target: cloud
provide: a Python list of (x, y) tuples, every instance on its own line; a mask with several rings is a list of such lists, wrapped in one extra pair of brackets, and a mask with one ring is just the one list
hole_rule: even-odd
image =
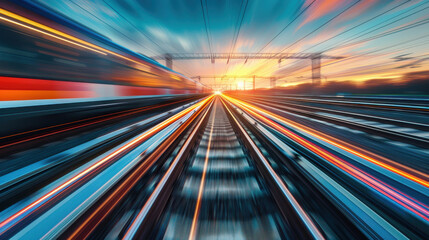
[(291, 94), (306, 94), (310, 93), (319, 94), (336, 94), (340, 93), (357, 94), (404, 94), (427, 95), (429, 94), (429, 89), (427, 85), (429, 81), (429, 71), (419, 71), (417, 72), (412, 72), (404, 74), (401, 78), (371, 79), (360, 83), (353, 81), (338, 81), (328, 82), (318, 86), (308, 83), (301, 84), (280, 88), (273, 91), (280, 91)]
[[(335, 11), (350, 1), (340, 0), (325, 0), (327, 1), (321, 0), (323, 1), (317, 1), (315, 5), (311, 6), (305, 14), (305, 17), (301, 23), (297, 28), (298, 29), (299, 29), (308, 23), (309, 23), (315, 20), (331, 13)], [(305, 5), (306, 5), (310, 4), (313, 0), (307, 0)]]
[(359, 17), (365, 13), (372, 7), (376, 4), (380, 2), (376, 0), (362, 0), (362, 1), (357, 4), (357, 5), (350, 9), (344, 14), (340, 15), (338, 18), (337, 17), (333, 23), (343, 23), (348, 20), (358, 17)]

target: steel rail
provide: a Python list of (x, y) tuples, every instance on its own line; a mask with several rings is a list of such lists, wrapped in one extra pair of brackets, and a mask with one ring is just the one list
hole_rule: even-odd
[(387, 238), (409, 239), (382, 217), (366, 205), (349, 190), (340, 185), (334, 177), (327, 174), (322, 171), (323, 168), (314, 164), (308, 154), (286, 143), (282, 138), (280, 133), (272, 129), (268, 126), (237, 107), (235, 110), (254, 128), (261, 141), (272, 147), (268, 150), (280, 155), (280, 161), (289, 167), (292, 165), (292, 168), (297, 170), (301, 173), (298, 177), (302, 183), (309, 183), (318, 190), (319, 194), (323, 195), (327, 201), (334, 203), (335, 206), (339, 206), (339, 211), (343, 213), (345, 217), (357, 225), (359, 230), (368, 238), (389, 239)]
[[(160, 214), (159, 211), (163, 211), (168, 196), (171, 192), (171, 186), (177, 178), (183, 167), (184, 157), (190, 150), (196, 138), (197, 132), (201, 131), (203, 123), (207, 120), (207, 116), (213, 104), (213, 100), (212, 100), (204, 113), (187, 138), (185, 142), (171, 163), (168, 169), (156, 186), (154, 190), (131, 224), (124, 236), (123, 239), (130, 239), (141, 238), (149, 233), (148, 232), (155, 223)], [(142, 229), (141, 226), (145, 226), (145, 229)]]
[(76, 228), (61, 236), (61, 238), (74, 239), (86, 239), (101, 223), (113, 210), (117, 206), (123, 201), (124, 197), (140, 180), (155, 163), (158, 164), (160, 159), (165, 158), (167, 152), (171, 152), (172, 146), (178, 145), (178, 142), (186, 131), (193, 126), (192, 124), (201, 114), (206, 109), (203, 107), (196, 112), (191, 117), (181, 124), (179, 128), (159, 145), (156, 150), (144, 159), (143, 163), (138, 166), (130, 173), (126, 176), (124, 180), (112, 188), (113, 190), (108, 194), (106, 194), (106, 198), (102, 199), (92, 210), (87, 211), (91, 213), (81, 217), (82, 221), (78, 223)]
[(188, 115), (206, 103), (206, 102), (211, 100), (211, 96), (202, 101), (178, 113), (130, 140), (122, 144), (96, 159), (89, 166), (88, 164), (68, 178), (47, 193), (31, 202), (22, 209), (0, 222), (0, 237), (12, 235), (18, 231), (19, 226), (25, 224), (24, 222), (32, 219), (41, 214), (52, 205), (65, 198), (67, 194), (74, 190), (94, 177), (113, 163), (115, 162), (147, 140), (158, 133), (170, 124), (179, 120)]
[(299, 108), (308, 110), (308, 112), (312, 112), (315, 110), (322, 112), (324, 112), (346, 116), (359, 118), (367, 120), (376, 121), (384, 123), (389, 124), (405, 127), (417, 129), (424, 131), (429, 131), (429, 124), (414, 122), (400, 120), (396, 119), (392, 119), (378, 116), (361, 114), (359, 113), (350, 112), (318, 107), (295, 104), (287, 102), (280, 102), (266, 99), (258, 97), (253, 98), (261, 101), (279, 104), (286, 106), (290, 106), (292, 108), (297, 109)]
[[(363, 131), (369, 133), (387, 138), (393, 140), (408, 143), (425, 149), (429, 148), (429, 139), (422, 137), (416, 136), (406, 133), (398, 132), (374, 126), (371, 126), (346, 120), (328, 116), (318, 114), (308, 111), (284, 106), (280, 106), (276, 105), (274, 108), (273, 104), (267, 104), (265, 101), (263, 105), (265, 105), (271, 108), (283, 110), (289, 112), (308, 117), (325, 121), (344, 126), (354, 129)], [(261, 103), (255, 103), (261, 107)]]
[(316, 225), (307, 214), (296, 200), (295, 198), (286, 186), (283, 181), (273, 168), (246, 131), (241, 125), (241, 124), (234, 115), (223, 99), (222, 98), (222, 102), (230, 116), (231, 122), (235, 125), (238, 130), (247, 148), (257, 161), (258, 160), (259, 164), (257, 164), (258, 168), (263, 175), (265, 179), (269, 179), (271, 183), (275, 183), (275, 186), (282, 194), (280, 198), (278, 194), (274, 194), (274, 195), (279, 206), (281, 202), (288, 202), (298, 216), (303, 226), (308, 232), (308, 237), (315, 239), (325, 239), (324, 237)]

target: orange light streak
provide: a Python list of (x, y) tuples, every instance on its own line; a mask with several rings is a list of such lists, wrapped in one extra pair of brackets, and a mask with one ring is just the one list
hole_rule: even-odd
[[(130, 58), (101, 47), (80, 39), (68, 34), (62, 32), (55, 29), (34, 21), (11, 12), (0, 8), (0, 14), (4, 15), (13, 19), (11, 19), (0, 16), (0, 19), (31, 30), (57, 39), (80, 47), (96, 52), (103, 55), (107, 55), (107, 53), (142, 66), (146, 69), (147, 71), (149, 67), (141, 62), (136, 61)], [(21, 22), (27, 23), (25, 24), (19, 22)]]
[[(93, 212), (87, 217), (84, 220), (66, 239), (86, 239), (93, 229), (98, 226), (102, 221), (98, 219), (102, 219), (109, 214), (111, 210), (117, 205), (134, 185), (140, 180), (142, 175), (146, 173), (149, 169), (156, 161), (164, 151), (166, 149), (172, 144), (173, 140), (179, 136), (179, 134), (183, 132), (197, 116), (197, 113), (187, 120), (177, 131), (170, 135), (168, 140), (165, 141), (139, 166), (137, 170), (133, 172), (130, 176), (117, 187), (115, 189)], [(96, 221), (98, 221), (91, 226), (90, 223)], [(152, 146), (156, 144), (153, 142)], [(179, 130), (181, 127), (182, 131)]]
[[(187, 138), (185, 142), (182, 146), (180, 150), (176, 155), (174, 159), (166, 172), (159, 182), (155, 189), (151, 194), (143, 207), (137, 216), (131, 224), (127, 231), (122, 239), (132, 239), (136, 232), (144, 216), (149, 210), (148, 210), (156, 199), (159, 193), (165, 184), (165, 183), (173, 171), (179, 160), (183, 155), (196, 133), (200, 127), (207, 114), (210, 110), (206, 110), (197, 125), (193, 129), (191, 133)], [(213, 99), (213, 95), (210, 96), (209, 99)], [(210, 109), (211, 105), (208, 108)]]
[(281, 178), (274, 170), (268, 161), (264, 156), (262, 152), (261, 152), (253, 141), (240, 124), (229, 108), (226, 103), (222, 100), (224, 106), (230, 114), (230, 115), (244, 135), (244, 137), (248, 139), (248, 141), (257, 154), (264, 165), (280, 188), (283, 193), (291, 204), (313, 237), (313, 239), (325, 239), (316, 226), (307, 214), (302, 208), (296, 200), (292, 193), (288, 189), (288, 188), (285, 184)]
[(206, 153), (203, 170), (202, 176), (199, 189), (196, 206), (190, 231), (190, 234), (188, 240), (193, 240), (196, 238), (197, 228), (198, 217), (200, 212), (201, 206), (202, 197), (205, 184), (205, 181), (208, 164), (209, 155), (211, 144), (212, 135), (213, 131), (217, 105), (215, 105), (213, 113), (212, 121), (212, 125), (210, 131)]
[[(418, 183), (428, 188), (428, 183), (429, 181), (424, 179), (429, 179), (429, 175), (409, 167), (386, 158), (373, 153), (366, 150), (350, 144), (341, 140), (334, 138), (328, 135), (295, 122), (293, 122), (287, 119), (269, 112), (263, 109), (253, 106), (266, 114), (270, 114), (282, 120), (278, 120), (279, 121), (284, 122), (292, 126), (298, 126), (297, 128), (301, 129), (305, 129), (306, 133), (313, 135), (320, 139), (341, 149), (364, 159), (374, 164), (387, 169), (393, 172), (406, 178), (410, 177), (409, 181), (410, 180)], [(411, 175), (400, 169), (404, 169), (418, 176)], [(390, 164), (383, 163), (382, 161), (389, 163)]]
[[(156, 161), (161, 153), (162, 152), (171, 145), (173, 141), (169, 141), (165, 140), (163, 144), (158, 147), (137, 169), (110, 194), (108, 196), (93, 212), (87, 217), (84, 220), (74, 231), (74, 232), (67, 237), (69, 239), (86, 239), (93, 229), (98, 226), (101, 222), (99, 219), (102, 219), (109, 214), (111, 210), (116, 206), (136, 183), (140, 180), (142, 175), (146, 173), (149, 169)], [(183, 129), (187, 128), (191, 122), (195, 119), (196, 115), (183, 124), (181, 127)], [(180, 135), (176, 131), (173, 135), (169, 136), (169, 140), (174, 139)], [(94, 221), (98, 221), (91, 226), (90, 225)], [(157, 143), (155, 142), (151, 145), (153, 146)], [(87, 229), (91, 227), (91, 230)], [(94, 219), (100, 217), (95, 220)]]
[[(46, 35), (60, 40), (77, 46), (105, 55), (107, 55), (106, 53), (99, 51), (81, 44), (71, 41), (66, 39), (49, 33), (32, 27), (15, 21), (4, 17), (0, 16), (0, 19), (17, 25)], [(0, 11), (1, 13), (1, 8)]]
[[(135, 109), (126, 110), (118, 112), (111, 113), (100, 116), (93, 117), (79, 120), (61, 124), (56, 125), (42, 128), (28, 131), (10, 135), (6, 136), (0, 137), (0, 139), (3, 139), (21, 135), (48, 129), (72, 124), (99, 118), (107, 117), (109, 118), (102, 119), (76, 126), (70, 127), (56, 131), (29, 138), (19, 141), (3, 145), (0, 145), (0, 149), (21, 143), (26, 142), (37, 139), (52, 135), (71, 130), (98, 123), (117, 118), (125, 116), (134, 114), (140, 112), (150, 110), (177, 103), (187, 100), (187, 99), (178, 101), (154, 106), (147, 106)], [(110, 117), (107, 116), (118, 114), (118, 115)]]
[(302, 137), (254, 111), (263, 112), (277, 120), (282, 120), (273, 113), (266, 113), (263, 110), (241, 101), (227, 96), (224, 97), (239, 106), (247, 112), (273, 127), (274, 128), (311, 151), (334, 165), (359, 180), (376, 190), (380, 193), (407, 209), (424, 219), (424, 220), (429, 221), (429, 207), (422, 203), (404, 194), (385, 183), (364, 172), (355, 166), (336, 156)]
[[(319, 139), (361, 158), (376, 165), (388, 170), (394, 173), (410, 180), (426, 187), (429, 188), (429, 181), (413, 175), (406, 172), (402, 170), (388, 164), (382, 162), (376, 159), (358, 151), (350, 148), (350, 146), (343, 146), (346, 145), (350, 145), (336, 139), (335, 141), (328, 138), (319, 132), (315, 130), (309, 130), (309, 128), (293, 122), (285, 118), (273, 113), (263, 109), (236, 99), (233, 100), (250, 108), (263, 113), (271, 117), (276, 120), (284, 123)], [(412, 171), (417, 174), (427, 178), (427, 174), (422, 173), (398, 163), (393, 163), (391, 160), (385, 159), (392, 163), (401, 167)], [(227, 96), (225, 97), (229, 99), (233, 99)]]
[[(43, 205), (46, 204), (49, 200), (52, 197), (68, 188), (76, 182), (86, 177), (91, 173), (95, 171), (101, 167), (106, 164), (115, 157), (119, 155), (129, 148), (133, 147), (139, 144), (143, 141), (154, 135), (161, 130), (192, 111), (197, 108), (203, 105), (210, 100), (214, 96), (210, 96), (202, 101), (193, 105), (188, 108), (169, 118), (152, 128), (142, 135), (118, 149), (89, 167), (73, 177), (52, 190), (27, 206), (0, 223), (0, 229), (4, 227), (20, 217), (25, 218), (24, 214), (27, 213), (27, 216)], [(0, 233), (0, 235), (15, 225), (16, 223), (6, 229), (3, 229)], [(40, 203), (42, 205), (37, 207)], [(37, 208), (33, 209), (35, 206)]]

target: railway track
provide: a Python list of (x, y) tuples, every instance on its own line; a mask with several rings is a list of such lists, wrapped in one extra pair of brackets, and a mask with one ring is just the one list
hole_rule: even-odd
[[(382, 109), (398, 111), (419, 112), (429, 112), (428, 99), (407, 99), (395, 99), (375, 98), (366, 98), (362, 97), (348, 98), (325, 96), (320, 96), (316, 98), (309, 96), (271, 96), (271, 97), (280, 101), (289, 100), (298, 102), (319, 103), (331, 105), (348, 106), (361, 107), (375, 109)], [(408, 104), (404, 104), (405, 101)]]
[(216, 99), (207, 124), (204, 128), (203, 133), (195, 151), (188, 157), (187, 164), (182, 174), (177, 180), (165, 210), (161, 214), (159, 226), (163, 226), (152, 234), (155, 238), (174, 239), (203, 239), (215, 236), (222, 236), (226, 238), (242, 238), (246, 239), (255, 238), (275, 239), (284, 238), (311, 238), (322, 239), (323, 237), (308, 217), (304, 218), (306, 222), (290, 213), (288, 215), (280, 202), (286, 200), (282, 193), (272, 187), (267, 187), (272, 182), (262, 176), (255, 164), (253, 157), (249, 157), (246, 153), (259, 150), (246, 148), (244, 141), (248, 143), (251, 139), (243, 140), (235, 131), (240, 131), (231, 120), (220, 99)]
[[(159, 182), (154, 191), (136, 216), (126, 231), (122, 230), (125, 239), (136, 238), (171, 239), (202, 239), (218, 236), (233, 238), (255, 239), (261, 237), (268, 239), (323, 239), (327, 236), (335, 236), (339, 239), (346, 237), (353, 239), (360, 239), (365, 235), (357, 228), (323, 196), (315, 186), (299, 183), (304, 178), (297, 171), (287, 167), (274, 169), (272, 164), (287, 157), (278, 151), (275, 156), (257, 140), (249, 127), (231, 106), (219, 97), (213, 104), (206, 120), (205, 127), (201, 119), (201, 129), (196, 129), (189, 135), (185, 143), (176, 149), (177, 155), (171, 157), (169, 169), (162, 178), (164, 182)], [(323, 208), (301, 204), (305, 198), (313, 198), (319, 200)], [(329, 216), (329, 220), (322, 232), (319, 227), (323, 224), (316, 218), (317, 214)], [(171, 166), (179, 168), (175, 174)], [(338, 225), (342, 226), (341, 230), (335, 229)], [(295, 187), (299, 192), (291, 192)]]
[(251, 98), (249, 101), (254, 103), (259, 106), (264, 106), (273, 110), (277, 109), (309, 118), (323, 121), (337, 125), (365, 132), (397, 141), (405, 142), (419, 147), (425, 149), (427, 149), (429, 145), (429, 136), (426, 135), (429, 130), (429, 125), (424, 123), (398, 120), (389, 118), (385, 118), (371, 115), (336, 110), (325, 108), (296, 104), (285, 101), (276, 101), (269, 98)]
[[(189, 104), (182, 105), (178, 108), (176, 103), (176, 108), (165, 108), (169, 106), (149, 107), (137, 110), (140, 111), (151, 111), (154, 113), (169, 110), (169, 112), (160, 113), (148, 116), (144, 115), (134, 118), (139, 120), (124, 121), (110, 127), (116, 130), (105, 131), (105, 129), (91, 132), (85, 129), (86, 132), (81, 133), (73, 139), (63, 139), (62, 142), (57, 143), (60, 147), (53, 148), (48, 146), (44, 147), (37, 146), (32, 149), (26, 149), (26, 145), (18, 147), (23, 151), (30, 152), (33, 154), (17, 154), (7, 157), (1, 162), (0, 193), (0, 209), (4, 209), (8, 207), (12, 199), (18, 201), (33, 193), (63, 175), (83, 165), (92, 159), (104, 153), (125, 141), (136, 136), (140, 133), (159, 123), (180, 110)], [(96, 119), (96, 123), (89, 122), (88, 124), (96, 124), (111, 120), (109, 115), (108, 119), (102, 118)], [(47, 133), (41, 133), (40, 138), (48, 138)], [(79, 125), (72, 128), (86, 127), (86, 123), (84, 126)], [(20, 145), (22, 140), (18, 140), (16, 145)], [(68, 125), (67, 127), (61, 130), (68, 130)], [(28, 141), (34, 141), (33, 138)], [(65, 144), (67, 148), (63, 147)]]
[[(119, 182), (137, 166), (141, 165), (142, 157), (156, 153), (156, 147), (171, 137), (178, 129), (182, 129), (183, 120), (192, 122), (195, 111), (201, 108), (209, 99), (192, 104), (186, 108), (181, 107), (173, 111), (163, 113), (136, 124), (150, 127), (107, 151), (89, 159), (83, 164), (65, 174), (55, 178), (44, 186), (22, 200), (8, 201), (9, 206), (3, 210), (1, 218), (0, 229), (2, 236), (18, 236), (25, 238), (51, 238), (60, 234), (66, 229), (61, 223), (68, 225), (72, 223), (89, 207)], [(44, 219), (38, 223), (36, 234), (30, 231), (34, 226), (27, 225), (35, 219)], [(68, 209), (60, 214), (49, 214), (57, 207)], [(130, 129), (124, 128), (110, 134), (119, 136)], [(151, 126), (147, 124), (158, 119), (163, 120)], [(98, 189), (95, 193), (91, 190), (92, 186)], [(148, 157), (149, 164), (155, 162)], [(31, 180), (26, 182), (31, 185)], [(64, 222), (67, 218), (71, 221)], [(10, 176), (12, 180), (14, 176)]]

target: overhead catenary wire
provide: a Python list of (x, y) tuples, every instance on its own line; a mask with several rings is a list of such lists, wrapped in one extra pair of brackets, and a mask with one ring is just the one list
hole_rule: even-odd
[[(366, 29), (358, 33), (353, 35), (352, 38), (344, 42), (346, 43), (369, 34), (373, 32), (400, 21), (426, 9), (429, 7), (423, 8), (419, 8), (428, 3), (424, 3), (417, 6), (407, 10), (404, 12), (394, 16), (388, 19), (386, 24), (379, 26), (373, 26)], [(337, 45), (331, 47), (323, 50), (323, 52), (340, 49), (346, 47), (348, 47), (359, 44), (386, 36), (405, 30), (422, 25), (427, 23), (421, 21), (410, 27), (406, 26), (401, 27), (403, 28), (396, 29), (371, 37), (351, 43), (347, 44), (343, 44), (339, 46)], [(410, 12), (414, 10), (418, 8), (418, 11), (409, 14), (403, 17), (392, 22), (389, 21), (399, 16)], [(335, 62), (342, 62), (348, 60), (352, 58), (347, 58)], [(392, 10), (392, 8), (383, 13), (376, 16), (377, 17), (382, 15)], [(348, 31), (347, 30), (337, 35), (333, 37), (335, 37), (339, 35)], [(401, 3), (399, 6), (401, 6), (405, 3)], [(354, 28), (363, 24), (352, 27)], [(358, 38), (354, 36), (359, 35)], [(376, 29), (370, 30), (375, 27)], [(311, 48), (304, 50), (307, 51)], [(398, 6), (393, 8), (394, 9), (398, 7)], [(371, 18), (372, 20), (376, 18)], [(325, 40), (327, 41), (331, 39)]]
[[(415, 22), (413, 26), (405, 26), (399, 29), (395, 29), (391, 31), (380, 34), (369, 38), (352, 43), (345, 45), (338, 46), (338, 45), (332, 47), (328, 49), (323, 50), (323, 52), (344, 47), (348, 47), (354, 45), (379, 38), (409, 29), (415, 27), (428, 23), (423, 20), (421, 21), (416, 23)], [(427, 3), (423, 3), (415, 7), (404, 12), (389, 19), (390, 20), (407, 13), (413, 10), (417, 9), (419, 10), (417, 11), (407, 15), (393, 22), (387, 22), (389, 23), (382, 25), (384, 26), (379, 26), (377, 25), (375, 30), (371, 30), (370, 32), (366, 32), (368, 30), (375, 27), (366, 28), (368, 29), (364, 30), (357, 34), (359, 34), (365, 31), (366, 33), (361, 34), (359, 37), (369, 34), (375, 31), (392, 24), (404, 19), (424, 10), (429, 7), (419, 9), (419, 6), (420, 7)], [(400, 6), (401, 6), (407, 2), (403, 3), (402, 3), (398, 6), (392, 8), (374, 17), (369, 20), (364, 22), (365, 23), (366, 23)], [(334, 62), (335, 63), (349, 60), (351, 58), (347, 58)], [(346, 41), (350, 43), (350, 40)], [(328, 65), (333, 64), (332, 62)], [(353, 37), (357, 35), (356, 33)], [(358, 26), (360, 25), (353, 27), (354, 28)], [(343, 33), (339, 33), (341, 34), (337, 34), (340, 35)], [(332, 37), (333, 38), (337, 36), (336, 34), (336, 36)], [(306, 51), (308, 50), (307, 48)]]
[[(327, 21), (322, 24), (315, 29), (305, 35), (294, 42), (290, 45), (284, 48), (275, 55), (278, 55), (282, 53), (293, 46), (300, 42), (306, 38), (319, 30), (330, 23), (331, 22), (358, 4), (362, 0), (358, 0), (343, 10), (339, 13), (334, 16)], [(252, 74), (260, 70), (262, 68), (260, 67), (252, 72)], [(266, 66), (265, 65), (264, 63), (262, 67)]]
[(212, 56), (213, 54), (212, 49), (212, 45), (211, 43), (209, 31), (206, 17), (206, 12), (204, 7), (203, 0), (200, 0), (201, 7), (203, 16), (204, 23), (206, 35), (207, 37), (207, 39), (209, 46), (210, 55)]
[[(333, 49), (337, 49), (350, 46), (350, 44), (345, 44), (347, 43), (374, 32), (381, 29), (398, 22), (412, 16), (429, 8), (429, 6), (424, 8), (419, 8), (422, 6), (428, 3), (424, 3), (422, 4), (417, 6), (413, 8), (408, 10), (405, 12), (390, 18), (386, 21), (389, 21), (401, 15), (413, 10), (418, 9), (418, 10), (400, 18), (382, 25), (383, 26), (376, 26), (376, 28), (371, 30), (370, 29), (374, 27), (372, 27), (368, 28), (352, 36), (352, 38), (344, 42), (343, 43), (342, 45), (338, 46), (334, 46), (330, 48), (323, 50), (325, 51), (329, 51)], [(351, 44), (352, 45), (355, 43)]]
[[(122, 14), (117, 10), (109, 3), (105, 0), (102, 1), (113, 11), (131, 26), (138, 32), (142, 34), (144, 36), (151, 42), (159, 48), (160, 52), (163, 52), (165, 49), (165, 47), (163, 47), (155, 40), (148, 34), (142, 31), (132, 22), (129, 20)], [(176, 67), (182, 72), (190, 76), (192, 76), (192, 74), (187, 71), (183, 66), (178, 66), (177, 62), (175, 63)], [(150, 48), (146, 47), (147, 49), (155, 55), (157, 55), (157, 53)]]
[(143, 35), (151, 42), (155, 45), (161, 50), (164, 50), (164, 48), (162, 47), (154, 40), (147, 34), (139, 29), (135, 24), (130, 21), (117, 10), (109, 3), (105, 0), (102, 1), (113, 11), (117, 14), (123, 19), (131, 26), (136, 30)]
[(304, 8), (299, 14), (295, 16), (295, 18), (291, 21), (280, 31), (269, 41), (256, 53), (259, 53), (261, 52), (268, 46), (278, 37), (293, 23), (304, 13), (317, 1), (315, 0), (314, 0)]
[[(269, 41), (258, 51), (256, 52), (259, 53), (261, 52), (268, 46), (278, 37), (291, 25), (314, 4), (317, 0), (314, 0), (303, 9), (284, 27)], [(248, 58), (246, 58), (244, 62), (245, 63), (247, 62)], [(243, 64), (240, 69), (241, 70), (243, 66)]]
[[(233, 38), (231, 47), (229, 52), (229, 56), (227, 62), (227, 67), (224, 75), (226, 75), (228, 71), (229, 67), (228, 62), (229, 64), (230, 56), (235, 49), (238, 37), (239, 36), (243, 21), (244, 17), (245, 16), (249, 0), (246, 0), (246, 3), (244, 9), (243, 14), (241, 14), (241, 11), (244, 0), (242, 0), (240, 7), (240, 13), (237, 19), (237, 22), (235, 26)], [(240, 17), (241, 15), (241, 19), (240, 21)], [(238, 25), (238, 29), (237, 27)]]
[[(124, 37), (138, 45), (147, 49), (148, 49), (148, 48), (135, 40), (131, 38), (108, 23), (99, 17), (97, 16), (93, 13), (84, 8), (79, 4), (77, 4), (74, 0), (70, 0), (70, 2), (88, 14), (94, 18), (101, 22), (115, 31)], [(153, 51), (149, 49), (150, 51), (154, 52)]]
[[(415, 41), (423, 39), (429, 37), (429, 35), (425, 35), (425, 36), (418, 37), (411, 40), (404, 41), (400, 43), (396, 44), (380, 49), (375, 50), (357, 55), (351, 56), (353, 57), (338, 60), (324, 65), (325, 67), (346, 61), (350, 60), (367, 55), (374, 54), (380, 52), (402, 45), (411, 43)], [(306, 69), (304, 69), (308, 67), (302, 67), (298, 69), (293, 73), (288, 75), (290, 76), (288, 77), (294, 76), (303, 72), (309, 71)], [(400, 49), (400, 51), (405, 50), (423, 45), (427, 44), (427, 40), (425, 42), (412, 45), (405, 48)], [(385, 53), (384, 55), (390, 55), (391, 53), (390, 51), (389, 53)]]
[(362, 22), (350, 28), (347, 28), (346, 30), (339, 33), (325, 40), (313, 45), (310, 47), (302, 51), (305, 52), (324, 43), (329, 41), (355, 29), (378, 18), (400, 7), (410, 2), (411, 2), (411, 0), (407, 0), (407, 1), (401, 3), (397, 5), (392, 7), (385, 11)]
[(327, 25), (335, 19), (343, 14), (358, 4), (362, 0), (359, 0), (355, 2), (348, 7), (343, 10), (318, 27), (304, 36), (297, 40), (293, 43), (287, 47), (284, 48), (279, 52), (277, 54), (283, 53), (285, 51), (303, 40), (309, 36), (316, 32)]

